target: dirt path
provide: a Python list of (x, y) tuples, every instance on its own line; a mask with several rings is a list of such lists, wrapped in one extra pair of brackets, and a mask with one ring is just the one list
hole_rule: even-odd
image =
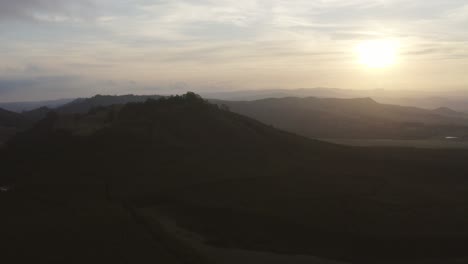
[(128, 211), (130, 215), (138, 225), (140, 225), (151, 237), (154, 242), (159, 248), (164, 250), (167, 255), (171, 257), (176, 264), (215, 264), (211, 260), (192, 247), (183, 242), (172, 234), (168, 233), (164, 227), (160, 225), (160, 221), (152, 221), (140, 211), (130, 204), (126, 202), (122, 202), (123, 208)]

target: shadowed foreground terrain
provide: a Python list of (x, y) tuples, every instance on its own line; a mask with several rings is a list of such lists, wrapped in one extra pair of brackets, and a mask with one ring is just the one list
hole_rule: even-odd
[(281, 131), (208, 103), (192, 93), (180, 96), (94, 109), (85, 114), (50, 114), (33, 128), (17, 136), (0, 152), (2, 163), (1, 186), (8, 186), (10, 191), (0, 193), (2, 213), (1, 226), (8, 227), (0, 239), (1, 246), (6, 249), (6, 263), (20, 263), (43, 260), (49, 263), (208, 263), (210, 258), (176, 243), (164, 232), (153, 229), (154, 222), (141, 212), (161, 211), (180, 227), (203, 236), (208, 244), (217, 247), (320, 257), (354, 263), (445, 263), (468, 257), (468, 223), (465, 218), (468, 207), (468, 152), (464, 150), (433, 150), (394, 148), (366, 148), (346, 147), (308, 139)]

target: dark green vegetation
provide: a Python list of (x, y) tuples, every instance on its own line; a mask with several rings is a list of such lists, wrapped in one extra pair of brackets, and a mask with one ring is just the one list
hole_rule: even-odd
[(380, 104), (370, 98), (354, 99), (327, 99), (311, 97), (307, 98), (291, 98), (267, 99), (252, 101), (219, 101), (215, 103), (227, 105), (231, 111), (254, 118), (264, 123), (311, 138), (400, 139), (426, 139), (437, 138), (441, 139), (450, 136), (465, 138), (468, 134), (468, 115), (445, 108), (441, 108), (434, 110), (427, 110), (419, 108)]
[(0, 145), (2, 144), (16, 134), (23, 131), (42, 119), (46, 117), (49, 112), (54, 111), (63, 114), (71, 114), (86, 113), (93, 109), (115, 105), (120, 105), (133, 102), (143, 102), (149, 99), (157, 99), (161, 97), (156, 95), (140, 96), (134, 95), (112, 96), (97, 95), (91, 98), (83, 98), (72, 100), (65, 99), (61, 100), (37, 102), (13, 103), (4, 103), (0, 104), (18, 112), (13, 112), (1, 109), (0, 110)]
[[(121, 203), (144, 208), (164, 206), (179, 225), (204, 235), (210, 243), (218, 246), (297, 254), (305, 254), (360, 263), (378, 263), (384, 260), (406, 260), (431, 259), (446, 263), (452, 258), (467, 257), (468, 225), (466, 214), (468, 207), (468, 152), (463, 150), (431, 150), (395, 148), (361, 148), (345, 147), (308, 139), (278, 130), (254, 120), (209, 104), (194, 94), (95, 109), (86, 114), (60, 115), (52, 113), (30, 130), (14, 138), (0, 154), (2, 165), (1, 184), (16, 186), (13, 192), (1, 194), (6, 218), (2, 218), (2, 226), (10, 226), (8, 235), (0, 237), (2, 248), (8, 248), (8, 257), (19, 256), (21, 252), (34, 252), (23, 257), (47, 258), (51, 262), (47, 248), (55, 252), (56, 264), (74, 254), (106, 256), (112, 251), (138, 250), (146, 244), (137, 231), (130, 231), (132, 239), (117, 240), (115, 230), (132, 225), (128, 218), (130, 213), (122, 209)], [(55, 250), (60, 241), (67, 242)], [(124, 245), (115, 245), (113, 241), (121, 241)], [(77, 242), (66, 237), (78, 237)], [(114, 257), (110, 262), (119, 263)]]
[(102, 107), (114, 105), (130, 103), (143, 102), (149, 99), (158, 99), (162, 96), (154, 95), (141, 96), (133, 95), (112, 96), (108, 95), (97, 95), (91, 98), (83, 98), (77, 99), (69, 103), (63, 105), (57, 108), (56, 110), (61, 113), (68, 113), (66, 114), (75, 113), (85, 113), (94, 108), (98, 107)]

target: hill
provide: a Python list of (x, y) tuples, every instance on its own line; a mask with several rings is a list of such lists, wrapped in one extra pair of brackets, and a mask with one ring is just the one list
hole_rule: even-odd
[(20, 114), (2, 109), (0, 107), (0, 145), (4, 142), (5, 142), (19, 131), (26, 128), (30, 123), (25, 117)]
[(463, 138), (468, 135), (468, 115), (445, 108), (431, 110), (393, 105), (380, 104), (370, 98), (345, 99), (309, 97), (305, 98), (276, 98), (251, 101), (213, 101), (228, 106), (231, 111), (254, 118), (264, 123), (311, 138), (347, 138), (376, 139), (380, 138), (387, 139), (414, 139), (443, 138), (450, 136)]
[(158, 99), (162, 96), (154, 95), (141, 96), (133, 95), (112, 96), (108, 95), (97, 95), (90, 98), (82, 98), (76, 99), (69, 103), (63, 105), (57, 108), (57, 111), (63, 113), (85, 113), (94, 108), (98, 107), (102, 107), (114, 105), (139, 102), (143, 102), (149, 99)]
[(342, 99), (363, 98), (370, 97), (380, 103), (416, 107), (427, 109), (433, 109), (441, 107), (447, 107), (463, 112), (468, 112), (468, 98), (465, 91), (448, 91), (440, 92), (413, 90), (407, 89), (403, 90), (387, 89), (380, 89), (360, 90), (332, 88), (326, 88), (321, 87), (317, 88), (289, 89), (244, 90), (226, 92), (208, 93), (203, 94), (205, 97), (214, 99), (234, 101), (247, 101), (271, 98), (298, 97), (338, 98)]
[[(133, 102), (143, 102), (148, 99), (157, 99), (161, 97), (156, 95), (144, 96), (127, 95), (121, 96), (113, 96), (97, 95), (90, 98), (82, 98), (73, 100), (63, 99), (63, 100), (16, 103), (4, 103), (0, 104), (21, 113), (12, 112), (6, 110), (0, 111), (0, 144), (6, 141), (14, 135), (44, 118), (52, 111), (54, 111), (66, 114), (81, 113), (86, 113), (95, 108), (104, 107), (114, 105), (120, 105)], [(8, 123), (8, 125), (2, 125), (2, 122), (6, 124)]]
[[(444, 139), (448, 137), (464, 138), (468, 132), (468, 114), (458, 112), (446, 107), (442, 107), (432, 110), (394, 105), (381, 104), (369, 98), (340, 99), (336, 98), (317, 98), (313, 97), (303, 98), (287, 97), (289, 98), (274, 98), (251, 101), (224, 101), (212, 100), (212, 102), (226, 105), (233, 111), (256, 119), (267, 124), (311, 138), (375, 139)], [(134, 102), (143, 102), (148, 99), (157, 99), (162, 97), (157, 95), (145, 96), (128, 95), (122, 96), (106, 96), (98, 95), (91, 98), (78, 99), (55, 110), (61, 113), (85, 113), (96, 107), (104, 107), (112, 105), (119, 105)], [(43, 116), (47, 111), (36, 110)], [(320, 89), (320, 91), (329, 92), (329, 89)], [(35, 112), (27, 113), (31, 116)]]
[[(464, 138), (468, 133), (468, 114), (458, 112), (446, 107), (442, 107), (432, 110), (394, 105), (381, 104), (369, 98), (340, 99), (336, 98), (318, 98), (314, 97), (302, 98), (287, 97), (289, 98), (274, 98), (251, 101), (224, 101), (212, 100), (212, 102), (226, 105), (234, 112), (254, 118), (267, 124), (311, 138), (375, 139), (444, 139), (448, 137)], [(108, 96), (98, 95), (91, 98), (78, 99), (55, 110), (61, 113), (85, 113), (96, 107), (104, 107), (112, 105), (119, 105), (134, 102), (143, 102), (148, 99), (157, 99), (162, 97), (157, 95), (141, 96), (132, 95), (118, 96)], [(329, 89), (320, 89), (320, 91), (329, 92)], [(42, 110), (42, 116), (46, 113)]]
[[(467, 151), (369, 148), (344, 147), (308, 139), (278, 130), (247, 117), (223, 109), (191, 93), (181, 96), (98, 109), (82, 115), (50, 114), (32, 129), (16, 137), (0, 155), (5, 162), (1, 182), (15, 187), (16, 200), (10, 203), (21, 209), (28, 205), (24, 197), (35, 197), (33, 201), (47, 201), (47, 210), (40, 210), (46, 205), (36, 205), (34, 210), (41, 211), (41, 220), (50, 226), (76, 215), (75, 221), (93, 226), (79, 242), (90, 240), (96, 219), (125, 219), (123, 211), (109, 210), (122, 202), (134, 206), (139, 213), (162, 209), (181, 226), (204, 237), (207, 242), (218, 247), (237, 248), (293, 254), (305, 254), (360, 263), (387, 263), (394, 261), (440, 260), (444, 263), (466, 255), (465, 245), (468, 241), (468, 226), (465, 213), (468, 205), (468, 167), (466, 163)], [(38, 218), (29, 209), (20, 213), (11, 209), (9, 224), (12, 235), (27, 238), (35, 233), (28, 229), (28, 221)], [(103, 239), (102, 232), (96, 232), (103, 249), (108, 250), (113, 238)], [(95, 242), (88, 247), (81, 244), (79, 249), (66, 252), (89, 251)], [(8, 253), (28, 249), (10, 246)], [(56, 243), (51, 240), (41, 242), (41, 247)], [(81, 210), (92, 205), (94, 214)], [(47, 230), (38, 222), (36, 230)], [(65, 232), (72, 238), (78, 234)], [(101, 211), (96, 218), (89, 218)]]
[(33, 123), (37, 122), (41, 120), (46, 117), (48, 113), (49, 113), (54, 110), (53, 109), (46, 107), (42, 107), (28, 111), (23, 111), (21, 114), (23, 117), (24, 118)]
[(7, 127), (22, 127), (26, 125), (27, 123), (24, 117), (20, 114), (6, 110), (0, 108), (0, 126)]

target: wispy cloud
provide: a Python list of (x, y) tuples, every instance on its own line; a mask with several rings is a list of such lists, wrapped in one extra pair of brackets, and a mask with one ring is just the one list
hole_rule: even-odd
[(323, 86), (372, 87), (372, 80), (366, 83), (365, 76), (356, 65), (353, 50), (358, 42), (369, 39), (391, 38), (401, 43), (402, 65), (397, 75), (391, 72), (394, 86), (410, 85), (424, 88), (428, 84), (417, 76), (438, 72), (453, 77), (451, 83), (434, 80), (439, 85), (462, 85), (467, 78), (457, 76), (452, 70), (466, 64), (468, 35), (466, 28), (468, 21), (468, 6), (465, 0), (345, 0), (117, 0), (0, 0), (0, 50), (2, 57), (0, 64), (0, 77), (11, 78), (13, 69), (25, 68), (33, 64), (41, 71), (17, 71), (13, 78), (25, 78), (47, 76), (77, 76), (91, 82), (104, 82), (109, 79), (122, 84), (136, 79), (142, 86), (173, 87), (179, 82), (194, 87), (215, 87), (258, 88), (274, 86), (291, 87)]
[(60, 22), (87, 17), (92, 13), (95, 7), (94, 2), (91, 0), (69, 1), (71, 0), (16, 0), (12, 1), (8, 0), (2, 0), (0, 3), (0, 20), (41, 20), (53, 22)]

